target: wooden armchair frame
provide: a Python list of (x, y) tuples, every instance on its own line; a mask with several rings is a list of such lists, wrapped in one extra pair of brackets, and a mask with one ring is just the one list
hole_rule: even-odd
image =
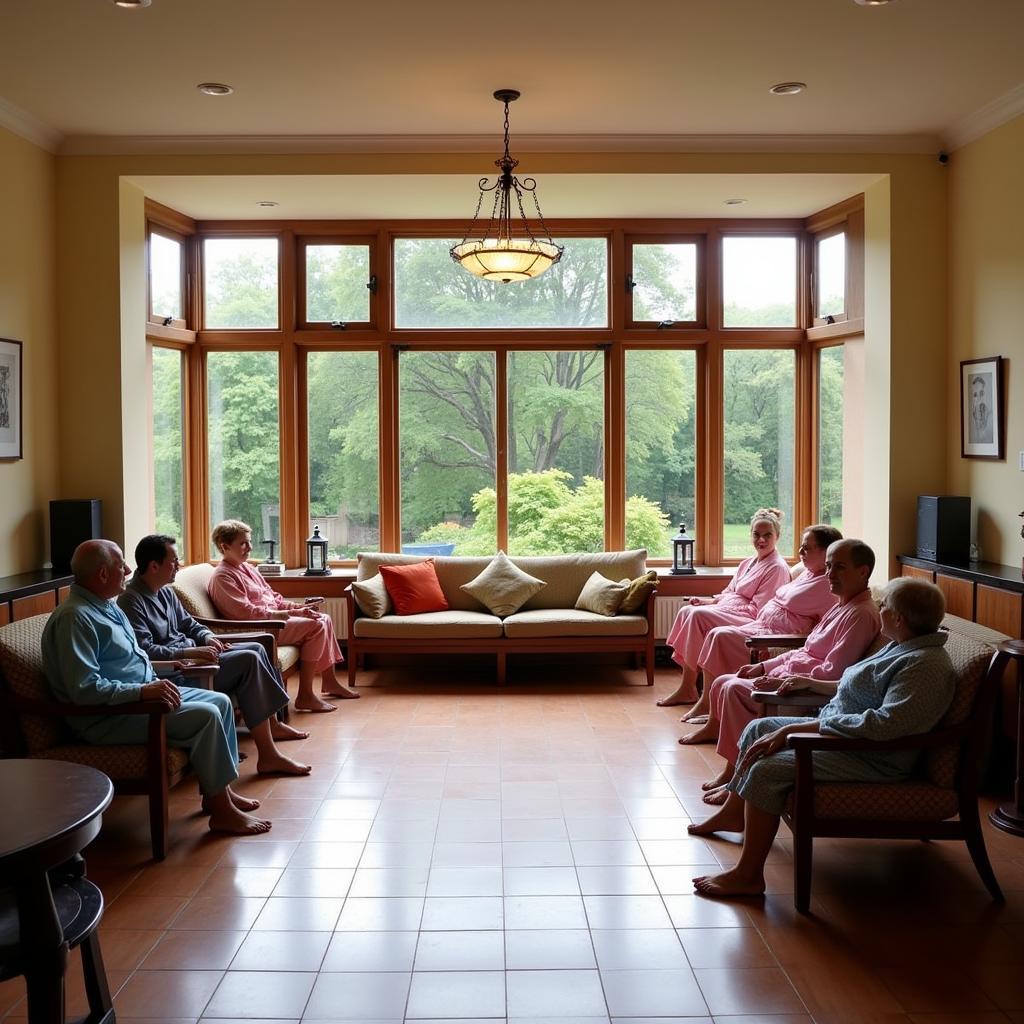
[[(938, 840), (964, 840), (976, 869), (993, 899), (1001, 903), (1004, 899), (987, 854), (978, 811), (978, 789), (983, 755), (1002, 676), (1010, 658), (1014, 656), (1006, 644), (1001, 644), (991, 659), (967, 719), (959, 725), (886, 742), (806, 733), (791, 734), (786, 743), (796, 756), (795, 790), (783, 818), (794, 836), (795, 907), (803, 914), (809, 911), (813, 856), (813, 841), (815, 837)], [(844, 818), (819, 817), (815, 809), (814, 751), (873, 753), (914, 750), (923, 751), (952, 746), (960, 748), (954, 786), (959, 817), (940, 820), (908, 820), (852, 817)], [(844, 783), (822, 783), (821, 786), (840, 786)], [(878, 785), (896, 786), (901, 783), (886, 783)]]
[[(24, 714), (63, 719), (81, 717), (116, 717), (124, 715), (148, 715), (146, 750), (146, 775), (136, 778), (112, 780), (116, 795), (144, 795), (148, 796), (152, 852), (155, 860), (163, 860), (166, 855), (166, 844), (169, 825), (169, 789), (186, 776), (187, 770), (168, 772), (167, 765), (168, 748), (165, 717), (171, 710), (160, 701), (140, 701), (114, 705), (82, 705), (21, 697), (11, 692), (0, 674), (0, 705), (3, 748), (15, 756), (29, 756), (17, 719)], [(208, 690), (216, 667), (200, 665), (171, 670), (169, 662), (154, 662), (158, 675), (179, 674), (195, 680), (197, 684)]]

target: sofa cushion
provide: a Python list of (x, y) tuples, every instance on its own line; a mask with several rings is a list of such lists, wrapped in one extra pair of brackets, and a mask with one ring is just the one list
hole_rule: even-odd
[(545, 638), (575, 636), (634, 636), (645, 635), (647, 631), (647, 620), (645, 616), (633, 616), (621, 615), (610, 617), (582, 610), (564, 609), (536, 609), (517, 612), (503, 620), (505, 635), (510, 638)]
[(460, 589), (476, 598), (495, 615), (504, 617), (515, 612), (532, 596), (547, 585), (544, 581), (531, 576), (520, 569), (500, 550), (484, 570), (470, 582), (462, 585)]
[(371, 618), (378, 619), (391, 612), (392, 604), (382, 574), (378, 574), (365, 581), (354, 581), (352, 585), (353, 597), (361, 612)]
[(458, 610), (449, 610), (407, 616), (387, 615), (379, 619), (357, 618), (354, 624), (354, 636), (362, 638), (429, 639), (482, 639), (502, 637), (502, 619), (486, 613)]
[(440, 586), (432, 558), (421, 563), (403, 566), (381, 566), (381, 574), (397, 615), (411, 615), (434, 612), (446, 611), (449, 607), (447, 600)]
[[(646, 548), (622, 552), (582, 553), (545, 556), (510, 556), (511, 560), (523, 571), (547, 584), (526, 602), (522, 610), (545, 608), (556, 609), (572, 609), (587, 579), (596, 570), (612, 580), (639, 578), (646, 570)], [(491, 561), (489, 557), (437, 556), (434, 561), (439, 582), (451, 608), (484, 612), (487, 608), (474, 597), (461, 589), (462, 585), (470, 582), (484, 570)], [(379, 572), (382, 565), (410, 565), (425, 561), (425, 557), (380, 552), (358, 554), (357, 580), (366, 580)]]
[(608, 579), (599, 572), (594, 571), (584, 585), (575, 605), (575, 609), (592, 612), (601, 616), (611, 617), (617, 614), (628, 589), (628, 581), (616, 582)]
[(651, 570), (641, 576), (627, 582), (627, 590), (619, 609), (619, 614), (635, 614), (645, 609), (648, 597), (657, 587), (658, 575), (655, 570)]

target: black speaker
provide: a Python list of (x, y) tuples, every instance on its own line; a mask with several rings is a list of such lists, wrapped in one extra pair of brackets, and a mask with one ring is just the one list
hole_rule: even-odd
[(940, 562), (965, 563), (969, 561), (971, 518), (971, 498), (962, 496), (919, 496), (917, 512), (917, 557)]
[(102, 538), (102, 502), (98, 499), (70, 499), (50, 501), (50, 558), (54, 572), (69, 573), (71, 557), (76, 547), (84, 540)]

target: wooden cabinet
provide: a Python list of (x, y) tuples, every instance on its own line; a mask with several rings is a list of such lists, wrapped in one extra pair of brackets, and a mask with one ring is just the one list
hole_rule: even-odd
[(43, 593), (11, 600), (12, 621), (19, 621), (37, 615), (43, 614), (54, 610), (56, 606), (56, 594), (54, 590), (50, 590)]
[(901, 565), (901, 576), (906, 577), (918, 578), (923, 579), (929, 582), (935, 582), (935, 572), (909, 565)]
[(976, 621), (981, 624), (1017, 639), (1024, 637), (1024, 594), (1010, 592), (978, 583), (976, 590)]
[(947, 613), (972, 621), (974, 617), (974, 583), (970, 580), (944, 574), (939, 572), (934, 580), (945, 596)]
[(0, 626), (55, 610), (59, 601), (64, 600), (70, 592), (71, 576), (66, 574), (56, 574), (49, 569), (36, 572), (24, 573), (0, 579)]

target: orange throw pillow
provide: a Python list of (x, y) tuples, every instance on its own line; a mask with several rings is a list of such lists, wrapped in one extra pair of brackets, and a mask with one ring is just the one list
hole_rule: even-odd
[(397, 615), (406, 615), (449, 610), (449, 605), (440, 587), (433, 559), (409, 565), (380, 566), (380, 571)]

